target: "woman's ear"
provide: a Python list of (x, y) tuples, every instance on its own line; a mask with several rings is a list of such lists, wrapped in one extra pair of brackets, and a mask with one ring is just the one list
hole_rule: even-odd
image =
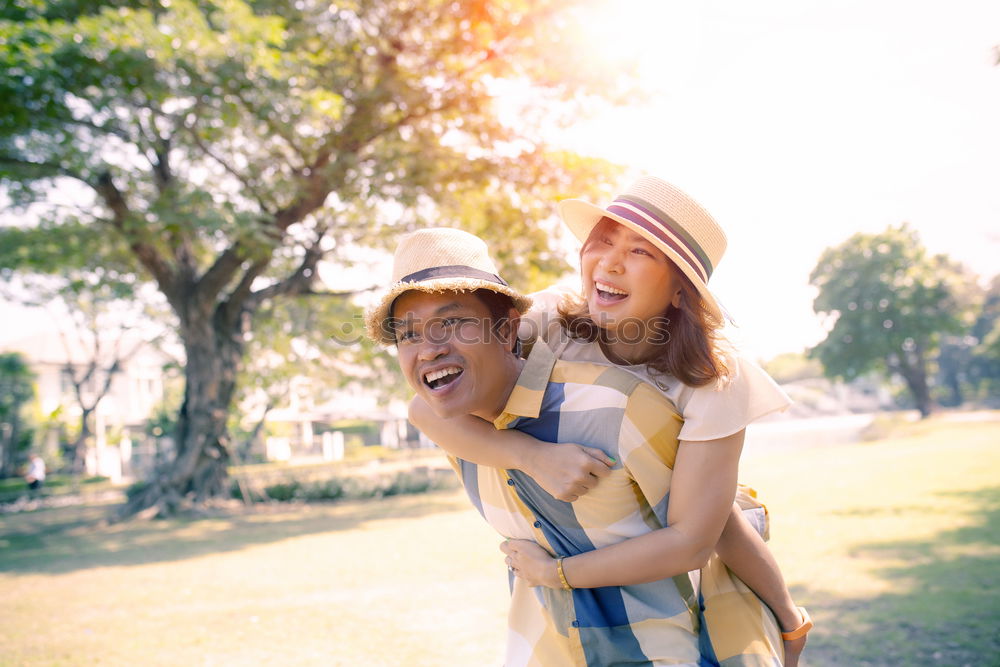
[(681, 290), (682, 289), (678, 288), (673, 296), (671, 301), (671, 305), (676, 308), (680, 308), (681, 298)]

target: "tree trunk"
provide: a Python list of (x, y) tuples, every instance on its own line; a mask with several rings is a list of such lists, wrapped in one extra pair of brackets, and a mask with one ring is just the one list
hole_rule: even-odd
[(172, 460), (150, 480), (148, 486), (132, 496), (122, 511), (122, 515), (168, 516), (183, 508), (203, 505), (208, 501), (229, 496), (228, 469), (231, 457), (228, 444), (227, 417), (234, 394), (236, 377), (242, 360), (243, 344), (241, 334), (209, 320), (181, 328), (186, 353), (184, 398), (174, 433), (176, 451)]
[(896, 369), (903, 378), (915, 402), (922, 419), (929, 417), (933, 410), (933, 403), (927, 381), (926, 363), (921, 354), (916, 354), (912, 360), (902, 358)]
[(261, 416), (250, 433), (243, 442), (237, 449), (237, 460), (239, 464), (244, 464), (249, 456), (254, 444), (260, 436), (266, 422), (267, 416), (273, 408), (274, 404), (274, 400), (268, 400)]
[(81, 475), (85, 472), (86, 454), (87, 448), (93, 433), (90, 427), (90, 417), (94, 409), (83, 408), (80, 425), (80, 434), (71, 446), (72, 456), (71, 470), (74, 475)]
[(19, 436), (20, 438), (19, 417), (15, 413), (8, 424), (2, 424), (8, 428), (0, 428), (0, 447), (2, 447), (3, 456), (0, 462), (0, 479), (8, 477), (13, 477), (18, 474), (16, 461)]

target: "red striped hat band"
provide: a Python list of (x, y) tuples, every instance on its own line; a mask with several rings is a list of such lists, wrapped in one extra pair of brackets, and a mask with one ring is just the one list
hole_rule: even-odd
[(631, 196), (617, 198), (608, 206), (606, 210), (635, 224), (650, 233), (677, 253), (684, 262), (688, 264), (703, 281), (707, 282), (714, 269), (707, 255), (698, 243), (679, 225), (669, 216), (647, 203)]

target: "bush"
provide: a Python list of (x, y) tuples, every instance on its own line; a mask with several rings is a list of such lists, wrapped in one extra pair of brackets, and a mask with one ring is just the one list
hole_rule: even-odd
[[(298, 479), (293, 477), (265, 486), (261, 491), (251, 492), (252, 484), (245, 484), (250, 495), (278, 502), (301, 501), (329, 501), (349, 499), (360, 500), (406, 494), (423, 493), (427, 491), (458, 487), (458, 481), (450, 470), (425, 467), (418, 467), (386, 475), (359, 474), (354, 476), (334, 477), (319, 479)], [(233, 479), (231, 493), (234, 498), (243, 498), (238, 479)]]
[(149, 481), (141, 480), (130, 484), (125, 490), (126, 498), (130, 501), (136, 496), (146, 489), (149, 485)]

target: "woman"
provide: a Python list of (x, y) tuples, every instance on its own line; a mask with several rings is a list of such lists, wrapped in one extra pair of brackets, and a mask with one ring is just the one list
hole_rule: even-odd
[[(562, 359), (619, 365), (657, 387), (677, 407), (684, 420), (670, 495), (669, 530), (658, 530), (632, 540), (557, 561), (534, 543), (513, 540), (502, 545), (509, 566), (534, 586), (586, 588), (623, 585), (674, 576), (690, 569), (708, 545), (771, 607), (784, 634), (784, 648), (767, 641), (769, 616), (738, 580), (731, 580), (722, 564), (712, 560), (702, 572), (701, 589), (705, 604), (703, 652), (720, 661), (740, 652), (745, 644), (770, 644), (749, 650), (766, 663), (796, 664), (810, 623), (788, 594), (775, 562), (758, 534), (735, 507), (727, 517), (719, 514), (720, 501), (705, 502), (709, 494), (732, 496), (732, 487), (703, 486), (704, 479), (734, 479), (747, 423), (788, 405), (788, 399), (762, 371), (742, 358), (721, 339), (722, 311), (706, 284), (726, 248), (725, 234), (705, 210), (679, 189), (659, 179), (648, 177), (641, 179), (604, 209), (576, 199), (559, 203), (564, 222), (584, 244), (581, 253), (582, 293), (575, 295), (552, 289), (532, 297), (542, 307), (527, 315), (531, 328)], [(411, 421), (449, 453), (481, 465), (524, 470), (557, 498), (571, 502), (598, 484), (613, 464), (598, 451), (574, 445), (553, 446), (513, 431), (497, 432), (488, 424), (474, 418), (438, 420), (417, 399), (411, 405)], [(767, 529), (763, 508), (744, 495), (742, 505), (749, 506), (761, 532)], [(748, 631), (743, 622), (752, 617), (760, 620)]]

